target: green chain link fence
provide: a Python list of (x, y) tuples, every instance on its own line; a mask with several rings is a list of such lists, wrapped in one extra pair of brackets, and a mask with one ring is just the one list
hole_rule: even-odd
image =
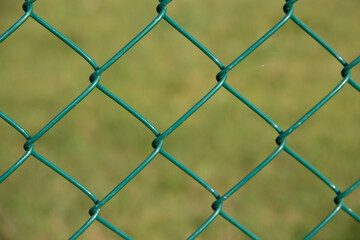
[[(0, 44), (26, 22), (29, 18), (33, 19), (65, 43), (90, 64), (94, 71), (90, 74), (90, 85), (65, 108), (46, 124), (42, 129), (32, 136), (21, 126), (0, 110), (0, 117), (26, 138), (24, 146), (25, 154), (18, 160), (4, 173), (0, 177), (1, 184), (22, 165), (31, 155), (39, 160), (72, 184), (90, 198), (95, 205), (89, 210), (90, 218), (69, 239), (76, 239), (81, 235), (96, 221), (110, 229), (124, 239), (133, 239), (129, 235), (102, 217), (100, 213), (102, 208), (145, 168), (159, 153), (207, 190), (215, 198), (212, 206), (213, 212), (202, 225), (195, 230), (187, 239), (194, 239), (202, 233), (216, 218), (221, 217), (252, 239), (259, 239), (256, 233), (251, 232), (248, 228), (237, 221), (222, 209), (225, 203), (234, 193), (238, 191), (283, 151), (300, 163), (333, 191), (335, 207), (318, 225), (313, 228), (304, 239), (311, 239), (335, 217), (340, 211), (344, 211), (356, 221), (360, 223), (360, 216), (344, 204), (347, 196), (360, 186), (360, 179), (346, 189), (341, 190), (330, 180), (286, 144), (286, 138), (290, 135), (321, 108), (346, 85), (351, 85), (356, 92), (360, 92), (360, 85), (351, 78), (351, 71), (360, 61), (360, 56), (348, 62), (328, 44), (293, 14), (297, 0), (287, 0), (283, 8), (285, 15), (282, 19), (251, 46), (239, 56), (226, 66), (210, 51), (167, 14), (167, 6), (172, 0), (163, 0), (157, 5), (156, 10), (158, 14), (141, 32), (103, 65), (99, 67), (97, 63), (85, 52), (68, 38), (53, 27), (34, 12), (35, 0), (26, 0), (22, 7), (25, 13), (19, 20), (0, 36)], [(102, 199), (98, 199), (96, 195), (74, 178), (50, 161), (34, 150), (35, 143), (40, 139), (79, 103), (85, 99), (95, 88), (124, 108), (153, 133), (155, 138), (152, 143), (154, 149), (152, 153), (112, 190)], [(137, 43), (155, 27), (161, 21), (165, 21), (179, 32), (179, 37), (185, 37), (218, 66), (219, 70), (215, 78), (217, 82), (209, 92), (198, 102), (185, 113), (165, 131), (161, 132), (150, 122), (131, 106), (102, 85), (100, 81), (102, 74), (108, 69), (130, 49), (136, 47)], [(266, 114), (227, 83), (228, 73), (257, 49), (261, 45), (291, 20), (333, 56), (342, 66), (340, 82), (311, 109), (290, 127), (284, 130)], [(278, 134), (275, 140), (278, 146), (273, 152), (246, 176), (225, 193), (221, 195), (211, 186), (181, 162), (164, 150), (163, 146), (166, 138), (170, 135), (221, 89), (230, 92), (234, 97), (244, 104), (270, 125)], [(2, 193), (2, 197), (6, 197), (6, 193)]]

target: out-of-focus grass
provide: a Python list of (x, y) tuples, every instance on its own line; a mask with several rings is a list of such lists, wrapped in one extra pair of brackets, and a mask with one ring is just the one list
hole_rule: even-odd
[[(36, 144), (37, 151), (86, 186), (101, 199), (151, 153), (154, 135), (124, 110), (95, 89), (92, 93), (41, 139)], [(142, 114), (161, 131), (165, 130), (217, 83), (214, 77), (219, 70), (213, 63), (165, 22), (161, 22), (154, 30), (102, 75), (102, 83)], [(88, 77), (92, 71), (89, 65), (72, 50), (30, 18), (22, 27), (0, 45), (0, 109), (21, 125), (33, 136), (89, 84)], [(228, 83), (259, 107), (284, 129), (288, 128), (338, 83), (341, 79), (341, 66), (330, 55), (293, 23), (290, 22), (230, 73)], [(223, 88), (201, 109), (165, 140), (164, 149), (186, 165), (223, 195), (276, 148), (275, 142), (276, 132), (257, 116), (227, 92)], [(308, 171), (285, 153), (281, 153), (275, 160), (224, 204), (226, 212), (263, 239), (300, 239), (312, 230), (335, 206), (332, 201), (334, 193)], [(184, 239), (200, 226), (212, 212), (210, 207), (214, 199), (209, 193), (164, 158), (159, 156), (100, 211), (102, 216), (135, 239)], [(92, 203), (87, 197), (62, 178), (35, 159), (31, 157), (0, 186), (0, 239), (66, 239), (86, 221)], [(155, 17), (156, 1), (74, 1), (67, 0), (39, 1), (34, 4), (34, 11), (77, 44), (101, 65), (121, 48)], [(288, 138), (286, 143), (343, 190), (359, 179), (360, 160), (359, 137), (360, 128), (359, 93), (348, 85), (331, 101)], [(227, 65), (283, 17), (282, 6), (284, 1), (204, 1), (176, 0), (168, 6), (168, 14), (192, 34)], [(359, 55), (359, 1), (322, 1), (298, 1), (295, 8), (295, 14), (330, 44), (349, 62)], [(0, 120), (0, 173), (6, 171), (23, 153), (23, 137)], [(314, 239), (357, 239), (360, 235), (359, 224), (341, 211)], [(245, 236), (219, 216), (198, 239), (241, 239)], [(0, 32), (4, 31), (22, 14), (20, 1), (0, 1)], [(116, 235), (98, 223), (94, 223), (80, 239), (115, 239)], [(360, 190), (355, 190), (344, 202), (358, 213), (360, 212)], [(359, 66), (352, 70), (352, 79), (360, 81)]]

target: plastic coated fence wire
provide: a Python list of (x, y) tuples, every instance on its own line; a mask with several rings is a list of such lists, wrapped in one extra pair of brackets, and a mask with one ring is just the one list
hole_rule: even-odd
[[(37, 159), (67, 180), (84, 193), (94, 202), (94, 206), (89, 210), (90, 218), (69, 239), (77, 239), (94, 221), (98, 221), (124, 239), (133, 239), (124, 232), (99, 215), (101, 208), (112, 198), (154, 159), (158, 154), (162, 155), (205, 188), (215, 199), (211, 207), (214, 211), (208, 219), (191, 234), (187, 239), (194, 239), (202, 233), (212, 222), (216, 218), (221, 216), (252, 239), (259, 239), (256, 235), (225, 212), (222, 208), (227, 199), (240, 189), (275, 158), (280, 152), (284, 151), (301, 164), (334, 191), (335, 195), (334, 199), (335, 207), (326, 218), (317, 225), (304, 239), (310, 239), (329, 223), (339, 211), (343, 211), (350, 215), (355, 221), (360, 222), (360, 216), (345, 205), (345, 197), (360, 186), (360, 179), (346, 189), (342, 191), (325, 176), (308, 162), (286, 145), (286, 137), (290, 135), (340, 91), (346, 84), (350, 84), (355, 90), (360, 91), (360, 85), (351, 78), (351, 71), (360, 61), (360, 56), (349, 63), (319, 36), (294, 15), (294, 11), (296, 0), (287, 0), (283, 8), (285, 15), (279, 22), (232, 62), (226, 66), (203, 45), (170, 17), (167, 13), (167, 6), (172, 0), (162, 0), (156, 7), (158, 15), (133, 39), (103, 65), (99, 67), (94, 60), (79, 47), (34, 12), (34, 4), (36, 0), (26, 0), (23, 6), (25, 14), (0, 36), (0, 43), (12, 34), (26, 21), (31, 18), (48, 30), (69, 46), (91, 65), (94, 71), (90, 76), (90, 85), (64, 109), (39, 131), (33, 136), (7, 115), (0, 110), (0, 117), (26, 138), (26, 142), (24, 145), (25, 153), (18, 161), (0, 176), (0, 184), (13, 173), (31, 156)], [(96, 87), (98, 89), (125, 109), (154, 133), (155, 138), (152, 144), (154, 149), (152, 153), (109, 193), (103, 199), (99, 199), (89, 190), (74, 178), (65, 172), (33, 149), (36, 143), (42, 137), (80, 102), (86, 98)], [(114, 94), (100, 83), (101, 75), (106, 70), (154, 28), (162, 19), (167, 22), (212, 60), (219, 68), (219, 72), (216, 76), (217, 82), (209, 92), (163, 133), (159, 132), (155, 126), (129, 105)], [(302, 117), (286, 130), (282, 130), (280, 126), (226, 82), (228, 73), (282, 27), (290, 20), (294, 22), (304, 31), (330, 53), (343, 67), (341, 73), (342, 79), (328, 94)], [(272, 127), (278, 134), (276, 141), (278, 147), (260, 164), (224, 194), (220, 195), (216, 190), (174, 157), (164, 150), (163, 145), (166, 138), (214, 95), (222, 88), (225, 89), (244, 104), (256, 113)]]

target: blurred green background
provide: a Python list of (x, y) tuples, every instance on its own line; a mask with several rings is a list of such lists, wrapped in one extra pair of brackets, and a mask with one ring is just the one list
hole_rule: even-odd
[[(151, 153), (154, 135), (127, 112), (96, 89), (90, 95), (35, 144), (36, 150), (88, 188), (101, 200), (106, 195)], [(102, 75), (101, 83), (133, 107), (163, 132), (216, 84), (215, 76), (219, 70), (209, 59), (163, 20), (155, 29)], [(92, 72), (90, 65), (63, 43), (30, 18), (24, 25), (0, 45), (0, 109), (23, 127), (32, 135), (36, 133), (89, 85), (88, 77)], [(283, 28), (233, 70), (229, 74), (227, 82), (271, 117), (283, 129), (287, 129), (340, 82), (342, 66), (327, 52), (292, 22), (288, 22)], [(276, 147), (276, 132), (260, 118), (222, 88), (211, 100), (165, 140), (164, 149), (187, 166), (222, 194), (226, 192), (269, 155)], [(289, 155), (281, 153), (275, 160), (223, 204), (226, 212), (262, 239), (301, 239), (326, 217), (335, 206), (333, 202), (335, 195), (330, 189)], [(210, 216), (213, 197), (197, 183), (160, 155), (102, 209), (100, 215), (135, 239), (185, 239)], [(79, 190), (31, 156), (20, 168), (0, 185), (0, 239), (68, 239), (89, 217), (88, 212), (93, 203)], [(88, 53), (99, 65), (103, 64), (129, 41), (155, 17), (157, 0), (128, 1), (102, 0), (62, 0), (44, 1), (38, 0), (34, 5), (34, 11)], [(285, 1), (248, 0), (208, 1), (175, 0), (168, 6), (168, 14), (210, 50), (226, 65), (230, 63), (283, 17), (282, 6)], [(287, 144), (343, 190), (359, 179), (360, 129), (359, 92), (347, 84), (341, 92), (287, 139)], [(343, 56), (349, 63), (359, 55), (360, 45), (359, 16), (360, 0), (300, 1), (295, 5), (295, 14)], [(24, 138), (3, 121), (0, 121), (0, 174), (6, 171), (23, 153)], [(341, 211), (314, 239), (360, 239), (360, 224)], [(219, 216), (197, 239), (246, 239), (245, 235)], [(4, 32), (23, 14), (21, 1), (0, 0), (0, 33)], [(116, 239), (119, 237), (96, 221), (79, 239)], [(360, 188), (345, 199), (347, 206), (360, 213)], [(360, 66), (352, 69), (352, 78), (360, 83)]]

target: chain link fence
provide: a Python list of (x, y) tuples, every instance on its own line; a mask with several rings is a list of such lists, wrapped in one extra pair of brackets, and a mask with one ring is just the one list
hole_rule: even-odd
[[(287, 137), (296, 133), (297, 129), (329, 101), (337, 95), (346, 85), (350, 85), (353, 89), (354, 94), (359, 94), (360, 86), (351, 76), (351, 70), (359, 64), (360, 57), (346, 61), (341, 55), (299, 19), (294, 13), (297, 4), (301, 4), (301, 1), (293, 0), (288, 0), (283, 7), (284, 17), (250, 47), (227, 65), (223, 64), (211, 51), (168, 15), (168, 6), (172, 0), (161, 0), (156, 7), (157, 15), (141, 32), (132, 39), (126, 45), (104, 64), (100, 66), (90, 56), (71, 40), (35, 13), (36, 4), (41, 4), (41, 1), (26, 0), (23, 6), (25, 14), (0, 36), (0, 44), (9, 37), (31, 18), (49, 31), (75, 51), (79, 55), (93, 68), (93, 72), (89, 74), (90, 83), (86, 89), (43, 127), (40, 131), (33, 135), (4, 112), (0, 111), (0, 118), (11, 126), (25, 138), (24, 148), (26, 153), (0, 176), (0, 183), (6, 184), (6, 180), (25, 162), (32, 156), (71, 183), (76, 188), (84, 193), (93, 203), (93, 207), (89, 210), (90, 218), (68, 239), (77, 239), (96, 221), (111, 230), (123, 239), (133, 239), (125, 231), (121, 230), (121, 226), (116, 226), (101, 216), (101, 209), (155, 159), (159, 155), (163, 156), (205, 189), (215, 198), (211, 207), (214, 211), (199, 227), (194, 227), (194, 232), (186, 239), (195, 239), (218, 218), (222, 218), (239, 230), (239, 237), (247, 237), (253, 239), (259, 239), (256, 232), (253, 232), (225, 211), (223, 207), (231, 196), (239, 191), (281, 153), (285, 152), (330, 188), (334, 193), (334, 209), (305, 236), (301, 237), (305, 239), (311, 239), (333, 219), (339, 212), (343, 211), (352, 217), (354, 221), (360, 222), (360, 216), (344, 203), (347, 197), (360, 186), (360, 179), (345, 189), (341, 189), (320, 171), (287, 145)], [(75, 108), (81, 101), (85, 101), (95, 88), (100, 90), (104, 97), (110, 98), (144, 125), (154, 134), (153, 147), (153, 152), (112, 190), (104, 198), (100, 199), (91, 191), (74, 177), (63, 170), (35, 150), (36, 143), (66, 115)], [(156, 27), (160, 21), (165, 21), (179, 32), (179, 37), (185, 38), (207, 56), (219, 69), (212, 89), (203, 96), (200, 100), (164, 131), (160, 132), (156, 126), (145, 118), (142, 114), (101, 84), (102, 74), (131, 49), (136, 47), (138, 42)], [(289, 127), (284, 130), (264, 112), (247, 99), (227, 82), (228, 74), (266, 41), (291, 20), (310, 37), (325, 49), (335, 59), (340, 63), (342, 69), (339, 73), (339, 83), (314, 106), (310, 109), (299, 119)], [(221, 194), (192, 170), (164, 149), (164, 144), (168, 137), (219, 91), (227, 91), (232, 94), (233, 98), (245, 105), (255, 113), (277, 132), (276, 143), (278, 147), (264, 160), (247, 175), (225, 192)], [(358, 102), (354, 102), (354, 110), (358, 110)], [(2, 197), (6, 198), (7, 193), (2, 191)]]

